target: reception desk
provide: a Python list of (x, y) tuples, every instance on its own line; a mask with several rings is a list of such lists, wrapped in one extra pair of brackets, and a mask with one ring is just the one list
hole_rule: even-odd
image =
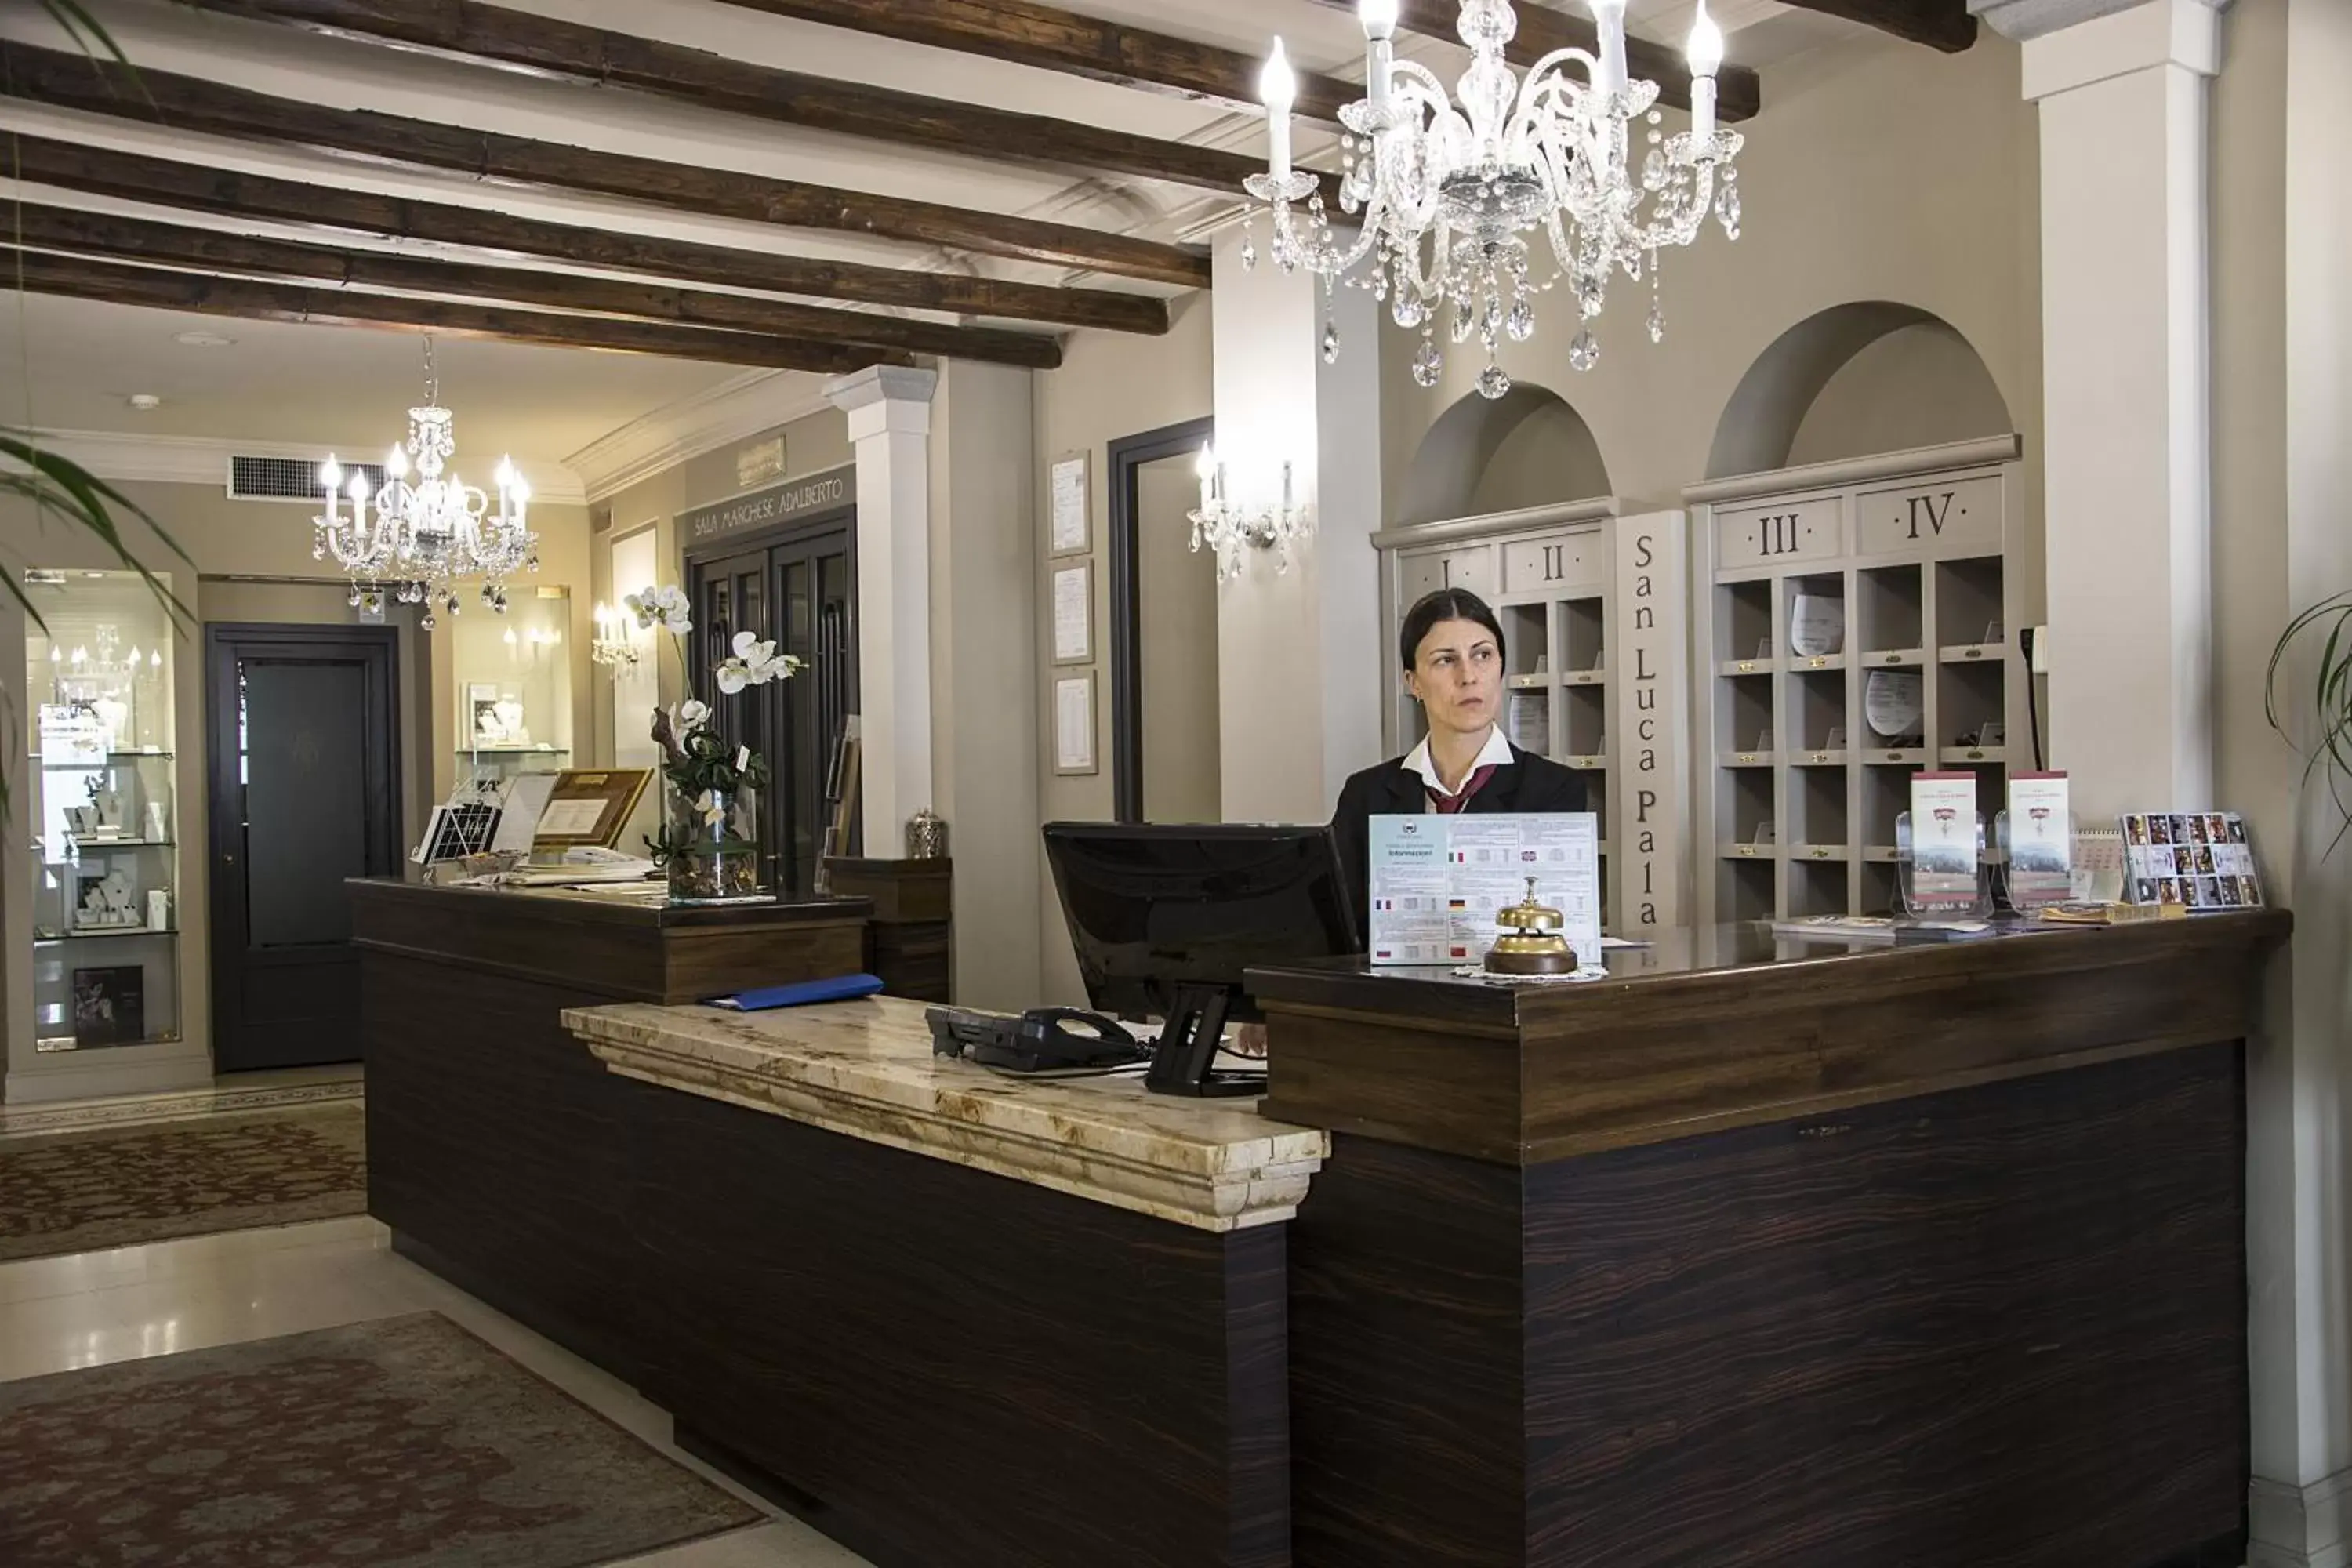
[[(1274, 1053), (1270, 1094), (1258, 1105), (1150, 1098), (1132, 1081), (1015, 1081), (930, 1056), (916, 1007), (890, 999), (745, 1016), (641, 999), (511, 994), (505, 1032), (416, 1015), (409, 970), (369, 990), (371, 1082), (390, 1058), (394, 1138), (370, 1149), (377, 1211), (428, 1265), (447, 1264), (451, 1211), (517, 1208), (455, 1276), (530, 1322), (572, 1327), (592, 1295), (595, 1331), (573, 1342), (675, 1414), (680, 1436), (886, 1568), (1624, 1567), (1707, 1563), (1847, 1568), (2150, 1568), (2229, 1552), (2247, 1495), (2242, 1047), (2257, 973), (2286, 918), (2244, 915), (1924, 948), (1797, 947), (1736, 927), (1613, 953), (1608, 981), (1521, 988), (1340, 967), (1253, 971)], [(469, 1140), (505, 1148), (499, 1170), (447, 1162)], [(415, 1125), (436, 1105), (457, 1123), (429, 1145)], [(512, 1128), (593, 1106), (563, 1133)]]

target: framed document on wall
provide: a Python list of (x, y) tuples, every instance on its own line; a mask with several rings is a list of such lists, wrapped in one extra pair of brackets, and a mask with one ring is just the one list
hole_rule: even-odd
[(1059, 665), (1088, 663), (1092, 660), (1091, 616), (1093, 595), (1092, 562), (1083, 561), (1054, 567), (1050, 577), (1053, 637), (1053, 663)]
[(1049, 473), (1049, 555), (1057, 556), (1084, 552), (1091, 546), (1089, 461), (1086, 452), (1066, 453), (1052, 461)]
[(1054, 728), (1056, 775), (1092, 775), (1098, 771), (1096, 748), (1095, 685), (1093, 670), (1057, 676), (1054, 682)]

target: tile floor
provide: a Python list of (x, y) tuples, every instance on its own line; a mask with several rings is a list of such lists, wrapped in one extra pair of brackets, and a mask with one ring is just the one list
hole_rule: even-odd
[[(178, 1240), (108, 1251), (0, 1264), (0, 1381), (268, 1337), (429, 1309), (440, 1311), (670, 1456), (708, 1475), (711, 1474), (668, 1445), (668, 1417), (623, 1384), (390, 1251), (387, 1230), (372, 1219), (356, 1217)], [(626, 1561), (630, 1568), (867, 1568), (864, 1561), (793, 1520), (775, 1517), (768, 1523)]]

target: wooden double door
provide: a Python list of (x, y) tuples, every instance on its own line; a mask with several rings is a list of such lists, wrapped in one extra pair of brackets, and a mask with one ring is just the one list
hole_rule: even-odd
[[(767, 761), (772, 779), (757, 801), (766, 883), (782, 897), (812, 893), (828, 813), (826, 784), (830, 763), (845, 719), (857, 711), (858, 676), (855, 546), (850, 516), (804, 525), (767, 542), (734, 546), (728, 553), (690, 554), (687, 565), (697, 628), (692, 641), (693, 690), (714, 706), (720, 732), (734, 743), (751, 746)], [(711, 673), (745, 630), (803, 661), (795, 677), (728, 697), (719, 695)]]

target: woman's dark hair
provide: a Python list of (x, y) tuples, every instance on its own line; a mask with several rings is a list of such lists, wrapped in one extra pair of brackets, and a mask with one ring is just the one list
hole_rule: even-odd
[(1466, 620), (1481, 626), (1494, 637), (1498, 661), (1507, 656), (1504, 632), (1493, 610), (1475, 595), (1461, 588), (1444, 588), (1424, 595), (1405, 613), (1400, 631), (1399, 650), (1402, 668), (1407, 671), (1414, 670), (1419, 646), (1435, 626), (1448, 620)]

